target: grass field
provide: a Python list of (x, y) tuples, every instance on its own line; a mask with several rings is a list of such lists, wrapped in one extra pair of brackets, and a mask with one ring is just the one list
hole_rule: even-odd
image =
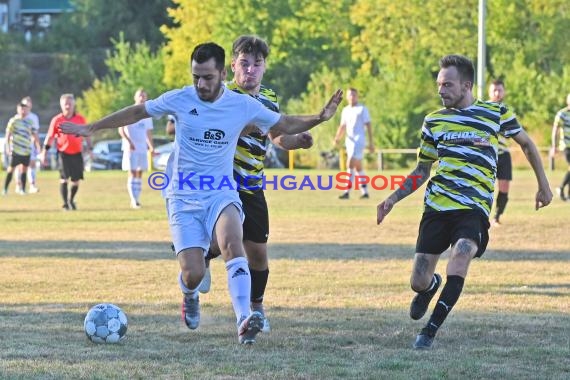
[[(536, 185), (531, 171), (516, 171), (503, 226), (492, 229), (489, 247), (483, 258), (472, 263), (462, 297), (439, 333), (433, 351), (416, 353), (410, 346), (425, 321), (412, 321), (407, 314), (413, 293), (409, 287), (409, 278), (424, 188), (396, 206), (382, 226), (376, 226), (376, 205), (390, 192), (373, 191), (369, 200), (338, 200), (339, 191), (267, 191), (272, 230), (270, 240), (271, 273), (265, 302), (273, 331), (260, 336), (253, 347), (238, 346), (234, 316), (227, 291), (225, 271), (221, 260), (212, 261), (213, 291), (201, 297), (202, 321), (197, 332), (183, 328), (179, 315), (180, 294), (176, 280), (179, 265), (170, 252), (168, 228), (161, 194), (144, 186), (141, 210), (130, 210), (124, 172), (88, 172), (77, 197), (78, 212), (61, 212), (56, 172), (40, 172), (38, 194), (0, 198), (0, 379), (429, 379), (570, 379), (570, 204), (555, 199), (552, 205), (535, 213), (533, 208)], [(126, 340), (117, 345), (90, 344), (83, 331), (83, 320), (91, 305), (109, 301), (122, 307), (130, 319)], [(553, 187), (563, 176), (563, 171), (548, 173)], [(444, 274), (447, 254), (443, 255), (437, 271)], [(285, 171), (269, 171), (271, 175), (292, 174)], [(318, 174), (311, 171), (296, 171), (296, 175)]]

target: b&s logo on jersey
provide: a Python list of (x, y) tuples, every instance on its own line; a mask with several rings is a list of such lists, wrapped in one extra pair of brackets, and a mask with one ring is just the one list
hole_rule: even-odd
[(229, 141), (224, 141), (225, 133), (224, 131), (216, 129), (211, 129), (204, 131), (203, 138), (188, 137), (190, 142), (191, 141), (194, 145), (206, 148), (212, 148), (210, 149), (221, 148), (227, 145)]
[(221, 130), (215, 129), (211, 129), (204, 132), (204, 139), (207, 140), (214, 140), (218, 141), (224, 138), (225, 137), (225, 133)]

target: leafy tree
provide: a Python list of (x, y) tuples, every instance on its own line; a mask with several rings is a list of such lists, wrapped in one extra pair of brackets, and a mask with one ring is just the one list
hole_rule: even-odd
[(164, 43), (164, 37), (160, 31), (159, 27), (170, 22), (166, 10), (168, 6), (172, 6), (171, 0), (123, 0), (119, 1), (111, 0), (70, 0), (75, 11), (61, 15), (55, 19), (53, 27), (46, 39), (46, 43), (58, 50), (71, 51), (82, 51), (102, 47), (112, 47), (112, 39), (117, 39), (120, 33), (124, 34), (126, 40), (133, 43), (145, 41), (154, 52)]
[(164, 26), (162, 30), (168, 40), (165, 49), (168, 59), (165, 65), (165, 83), (170, 86), (179, 87), (189, 82), (189, 58), (191, 51), (196, 44), (208, 41), (214, 41), (226, 49), (229, 64), (232, 41), (241, 34), (254, 34), (263, 38), (269, 43), (271, 51), (265, 81), (278, 91), (285, 101), (302, 93), (305, 89), (311, 73), (330, 65), (343, 66), (350, 63), (350, 36), (344, 32), (339, 33), (339, 24), (351, 30), (346, 14), (352, 1), (344, 0), (325, 0), (318, 3), (307, 0), (294, 0), (279, 2), (267, 0), (210, 0), (206, 6), (203, 1), (191, 0), (174, 0), (177, 7), (169, 10), (169, 15), (173, 18), (175, 26)]
[(164, 71), (162, 52), (152, 53), (150, 48), (145, 42), (133, 44), (125, 41), (121, 34), (120, 39), (114, 42), (114, 53), (109, 53), (105, 62), (110, 71), (104, 78), (95, 81), (92, 87), (84, 92), (82, 98), (77, 102), (88, 120), (96, 120), (109, 113), (133, 103), (133, 95), (137, 88), (144, 87), (150, 97), (158, 96), (167, 89), (160, 80)]

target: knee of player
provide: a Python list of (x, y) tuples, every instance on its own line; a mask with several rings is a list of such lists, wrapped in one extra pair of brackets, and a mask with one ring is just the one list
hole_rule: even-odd
[(474, 256), (477, 251), (478, 247), (476, 243), (473, 240), (465, 238), (460, 238), (452, 247), (450, 256), (450, 260), (459, 261), (465, 261), (469, 262)]
[(219, 249), (222, 255), (226, 259), (231, 259), (237, 257), (245, 256), (245, 253), (242, 241), (238, 238), (231, 238), (219, 243)]

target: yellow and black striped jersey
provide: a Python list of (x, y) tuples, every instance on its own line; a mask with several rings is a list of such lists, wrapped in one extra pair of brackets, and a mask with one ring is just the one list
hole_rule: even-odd
[(12, 135), (12, 152), (18, 155), (22, 156), (26, 156), (32, 154), (32, 149), (31, 145), (33, 129), (33, 123), (29, 118), (23, 119), (17, 116), (13, 116), (9, 121), (7, 125), (6, 131), (10, 131)]
[(418, 160), (422, 161), (439, 162), (435, 173), (428, 183), (425, 194), (425, 211), (444, 211), (466, 209), (479, 210), (488, 216), (492, 206), (497, 163), (498, 145), (498, 136), (512, 137), (519, 133), (522, 129), (513, 112), (502, 104), (478, 100), (466, 109), (442, 109), (429, 114), (425, 117), (421, 133), (421, 141)]
[(561, 140), (566, 148), (570, 148), (570, 107), (566, 107), (557, 112), (554, 123), (557, 127), (561, 127), (562, 129), (563, 136)]
[[(247, 188), (260, 189), (264, 186), (262, 180), (264, 165), (264, 161), (269, 141), (267, 135), (263, 135), (257, 131), (239, 138), (234, 159), (234, 178), (238, 185), (240, 191), (251, 193), (258, 190), (251, 190)], [(257, 96), (252, 96), (265, 105), (265, 107), (275, 112), (279, 112), (279, 106), (276, 93), (272, 90), (262, 85)], [(227, 88), (239, 93), (248, 94), (238, 87), (234, 81), (227, 84)]]

